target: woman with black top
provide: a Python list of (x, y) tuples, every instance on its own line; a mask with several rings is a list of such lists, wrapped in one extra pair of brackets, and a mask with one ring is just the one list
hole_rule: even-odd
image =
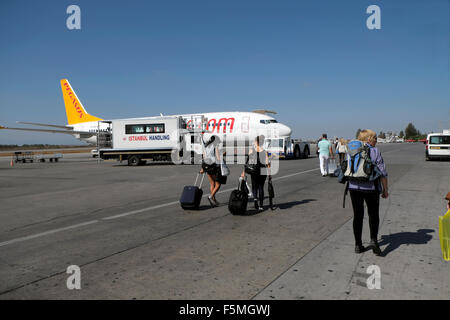
[[(253, 147), (250, 149), (248, 159), (241, 176), (245, 178), (245, 172), (251, 175), (252, 190), (254, 198), (254, 202), (255, 208), (259, 211), (263, 211), (264, 191), (264, 187), (265, 181), (267, 177), (266, 172), (262, 172), (261, 168), (270, 168), (268, 153), (263, 148), (264, 140), (264, 136), (263, 135), (256, 137)], [(257, 203), (259, 198), (259, 204)]]

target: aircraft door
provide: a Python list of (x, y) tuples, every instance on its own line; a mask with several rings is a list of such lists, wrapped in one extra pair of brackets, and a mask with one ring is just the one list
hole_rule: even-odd
[(195, 115), (189, 117), (185, 119), (186, 121), (187, 134), (185, 138), (185, 145), (188, 157), (190, 157), (190, 163), (197, 163), (197, 158), (201, 157), (203, 150), (203, 143), (202, 139), (206, 126), (206, 118), (202, 115)]
[(241, 127), (241, 132), (244, 133), (249, 133), (249, 126), (250, 118), (249, 116), (245, 116), (242, 118)]

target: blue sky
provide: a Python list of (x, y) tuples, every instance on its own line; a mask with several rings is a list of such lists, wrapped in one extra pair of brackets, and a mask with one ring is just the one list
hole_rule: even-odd
[[(80, 1), (22, 1), (2, 0), (0, 6), (0, 124), (14, 126), (19, 121), (67, 124), (59, 80), (67, 77), (89, 113), (106, 119), (197, 112), (250, 110), (264, 108), (278, 110), (277, 119), (293, 128), (293, 137), (316, 138), (324, 131), (333, 136), (353, 137), (357, 128), (370, 128), (377, 131), (400, 130), (412, 121), (420, 131), (438, 131), (443, 124), (448, 127), (450, 107), (450, 2), (446, 0), (374, 1), (355, 0), (337, 1), (261, 1), (246, 0), (234, 1)], [(77, 144), (77, 140), (69, 136), (43, 133), (39, 134), (1, 130), (0, 144), (45, 143)], [(66, 26), (66, 9), (71, 3), (81, 7), (81, 30), (68, 30)], [(381, 7), (381, 30), (368, 30), (366, 26), (366, 9), (371, 3)]]

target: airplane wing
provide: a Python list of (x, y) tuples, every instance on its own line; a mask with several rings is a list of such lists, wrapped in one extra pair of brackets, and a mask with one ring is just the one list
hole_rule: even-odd
[(25, 122), (17, 121), (17, 123), (24, 124), (26, 124), (38, 126), (50, 127), (59, 128), (67, 130), (73, 130), (73, 127), (61, 125), (49, 124), (36, 123), (30, 122)]
[(93, 136), (97, 134), (96, 132), (80, 131), (66, 130), (46, 129), (42, 129), (22, 128), (17, 128), (5, 127), (0, 125), (0, 129), (16, 130), (27, 131), (44, 132), (55, 133), (59, 133), (72, 134), (70, 135), (77, 134), (81, 134), (87, 136)]

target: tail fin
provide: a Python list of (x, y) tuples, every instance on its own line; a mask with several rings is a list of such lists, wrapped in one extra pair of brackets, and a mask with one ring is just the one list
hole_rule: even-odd
[(61, 85), (65, 106), (68, 124), (71, 125), (79, 123), (103, 120), (99, 118), (91, 115), (87, 113), (74, 91), (70, 85), (68, 79), (61, 79)]

